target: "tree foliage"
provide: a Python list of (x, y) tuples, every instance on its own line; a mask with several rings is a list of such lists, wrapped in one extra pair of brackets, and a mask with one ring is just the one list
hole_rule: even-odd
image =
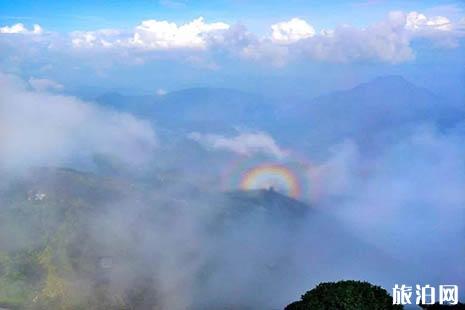
[(403, 309), (402, 305), (393, 305), (392, 298), (385, 289), (371, 284), (367, 282), (349, 280), (345, 281), (321, 283), (311, 290), (302, 295), (301, 300), (291, 303), (284, 310), (328, 310), (332, 309), (351, 310), (386, 310)]

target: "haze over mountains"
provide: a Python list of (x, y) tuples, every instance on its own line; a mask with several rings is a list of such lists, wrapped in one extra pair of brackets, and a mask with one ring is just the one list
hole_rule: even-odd
[[(162, 309), (216, 309), (220, 308), (263, 309), (281, 308), (317, 283), (345, 278), (367, 280), (390, 289), (393, 283), (463, 283), (465, 248), (449, 246), (463, 241), (464, 176), (463, 172), (464, 136), (461, 110), (399, 77), (383, 77), (344, 91), (334, 92), (305, 103), (270, 101), (263, 97), (228, 89), (191, 89), (158, 96), (133, 97), (109, 94), (90, 102), (52, 92), (34, 90), (17, 78), (3, 75), (0, 79), (0, 119), (5, 133), (0, 150), (0, 168), (4, 177), (0, 180), (0, 264), (5, 272), (0, 273), (0, 306), (54, 307), (58, 305), (117, 308), (122, 305), (138, 308), (158, 306)], [(272, 168), (256, 175), (250, 172), (261, 167)]]
[[(320, 279), (337, 279), (340, 273), (353, 277), (379, 278), (388, 268), (392, 272), (390, 281), (406, 276), (396, 271), (400, 263), (380, 250), (356, 238), (336, 219), (291, 198), (282, 195), (273, 190), (237, 191), (223, 194), (188, 188), (179, 191), (180, 184), (172, 184), (136, 182), (122, 177), (110, 178), (68, 169), (40, 168), (32, 171), (0, 192), (0, 245), (5, 252), (0, 257), (4, 269), (0, 278), (0, 305), (21, 307), (46, 306), (53, 300), (58, 304), (74, 307), (89, 306), (108, 309), (118, 306), (143, 309), (162, 308), (216, 309), (227, 307), (246, 309), (271, 308), (285, 304), (299, 286), (313, 285)], [(311, 279), (300, 278), (301, 273), (312, 274)], [(5, 253), (15, 253), (14, 261)], [(177, 186), (177, 195), (169, 194)], [(382, 262), (383, 270), (377, 268)], [(23, 230), (14, 229), (23, 225)]]
[[(357, 86), (351, 89), (332, 92), (315, 98), (306, 103), (279, 102), (275, 99), (231, 89), (211, 88), (194, 88), (175, 91), (162, 95), (149, 95), (135, 96), (123, 95), (116, 92), (106, 93), (97, 97), (96, 102), (112, 108), (162, 120), (170, 115), (173, 119), (207, 121), (211, 119), (233, 122), (240, 121), (244, 123), (258, 120), (262, 115), (267, 116), (267, 109), (276, 112), (286, 111), (293, 117), (299, 117), (312, 116), (312, 112), (322, 114), (331, 111), (341, 118), (342, 115), (365, 109), (371, 109), (367, 112), (374, 113), (373, 118), (377, 118), (381, 116), (390, 117), (394, 120), (401, 113), (407, 114), (400, 118), (400, 122), (410, 119), (424, 119), (426, 115), (432, 118), (431, 112), (434, 108), (449, 103), (427, 90), (419, 87), (399, 76), (383, 76)], [(261, 114), (251, 115), (247, 113), (259, 108)], [(239, 111), (242, 118), (235, 115)], [(203, 116), (199, 111), (206, 111)]]
[[(303, 156), (314, 167), (301, 170), (304, 182), (311, 188), (318, 187), (319, 193), (310, 200), (337, 213), (340, 218), (351, 223), (353, 229), (359, 234), (385, 249), (397, 258), (404, 256), (404, 262), (411, 260), (421, 266), (425, 256), (430, 256), (430, 264), (437, 266), (446, 261), (456, 275), (463, 274), (464, 270), (458, 266), (458, 257), (465, 257), (462, 249), (447, 249), (443, 238), (451, 238), (450, 234), (461, 236), (464, 231), (462, 225), (464, 215), (460, 205), (464, 198), (461, 189), (464, 183), (463, 166), (459, 156), (464, 149), (458, 146), (463, 134), (464, 107), (439, 97), (399, 76), (384, 76), (347, 90), (333, 92), (305, 103), (260, 101), (255, 106), (262, 117), (241, 116), (222, 103), (222, 91), (215, 91), (209, 98), (207, 89), (198, 92), (203, 94), (195, 98), (208, 98), (209, 103), (204, 105), (201, 99), (196, 100), (196, 109), (205, 106), (205, 117), (200, 112), (195, 116), (207, 120), (209, 113), (221, 115), (218, 127), (198, 126), (190, 122), (189, 113), (183, 114), (182, 125), (168, 122), (165, 128), (170, 128), (169, 139), (177, 138), (178, 143), (172, 146), (170, 153), (175, 158), (186, 156), (182, 171), (196, 171), (192, 176), (200, 174), (205, 175), (205, 171), (222, 171), (225, 164), (233, 160), (241, 150), (233, 147), (242, 138), (246, 144), (247, 132), (267, 133), (282, 151), (291, 150), (291, 155), (280, 159), (270, 144), (251, 147), (251, 157), (265, 156), (255, 161), (277, 161), (289, 165)], [(205, 132), (205, 136), (199, 136), (200, 146), (181, 136), (191, 131)], [(428, 242), (434, 244), (444, 255), (429, 255)], [(420, 218), (425, 225), (420, 229), (405, 229)], [(156, 123), (163, 122), (163, 116), (158, 118), (156, 112), (149, 118)], [(253, 96), (240, 93), (243, 102), (253, 101)], [(167, 108), (175, 115), (177, 103)], [(410, 165), (409, 158), (415, 161), (415, 165)], [(179, 102), (189, 102), (186, 97)], [(361, 218), (359, 214), (371, 214)], [(401, 238), (405, 242), (393, 242)]]
[(254, 123), (264, 125), (274, 117), (271, 105), (264, 97), (231, 89), (209, 88), (192, 88), (168, 93), (164, 95), (140, 96), (126, 96), (116, 93), (108, 93), (96, 98), (97, 102), (110, 107), (146, 118), (165, 126), (176, 128), (196, 127), (221, 126), (226, 127), (232, 124), (243, 125)]
[(127, 96), (116, 93), (107, 93), (95, 98), (96, 102), (108, 107), (134, 114), (170, 129), (190, 131), (217, 131), (230, 132), (236, 128), (246, 128), (254, 130), (265, 130), (285, 142), (292, 143), (296, 135), (311, 141), (318, 146), (330, 145), (348, 138), (370, 140), (374, 134), (393, 127), (406, 127), (420, 122), (437, 124), (442, 127), (452, 127), (462, 119), (463, 107), (449, 102), (425, 89), (419, 87), (399, 76), (384, 76), (359, 85), (351, 89), (333, 92), (302, 103), (288, 102), (281, 102), (275, 99), (230, 89), (196, 88), (171, 92), (165, 95)]

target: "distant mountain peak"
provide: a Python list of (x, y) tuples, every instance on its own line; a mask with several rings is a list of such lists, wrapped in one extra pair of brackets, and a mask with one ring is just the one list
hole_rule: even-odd
[(396, 103), (401, 104), (408, 104), (412, 102), (431, 102), (438, 99), (433, 93), (423, 88), (418, 86), (399, 75), (387, 75), (377, 77), (367, 82), (358, 85), (350, 89), (342, 90), (329, 93), (318, 97), (313, 100), (319, 103), (324, 104), (336, 103), (339, 104), (352, 105), (354, 104), (359, 107), (364, 104), (366, 105), (375, 104), (379, 106), (381, 103), (392, 104)]
[(248, 207), (263, 207), (267, 210), (273, 212), (285, 213), (291, 215), (303, 215), (311, 209), (308, 205), (303, 202), (273, 190), (269, 189), (258, 189), (254, 190), (239, 190), (228, 192), (225, 195), (235, 202), (241, 202)]
[(373, 79), (367, 82), (361, 84), (353, 88), (353, 90), (362, 89), (368, 89), (386, 91), (392, 90), (395, 91), (414, 90), (413, 89), (424, 91), (426, 91), (407, 80), (403, 77), (399, 75), (388, 75), (384, 76), (380, 76)]

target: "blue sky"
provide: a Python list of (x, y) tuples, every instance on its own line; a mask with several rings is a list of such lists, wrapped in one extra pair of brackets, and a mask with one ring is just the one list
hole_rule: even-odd
[(230, 0), (214, 1), (171, 0), (95, 1), (88, 0), (74, 1), (55, 1), (51, 0), (41, 1), (27, 0), (9, 1), (1, 0), (0, 4), (1, 10), (0, 20), (1, 24), (8, 24), (14, 21), (20, 21), (26, 23), (38, 23), (52, 30), (58, 31), (87, 30), (98, 28), (119, 28), (132, 27), (142, 20), (147, 19), (167, 19), (178, 22), (184, 22), (200, 16), (213, 21), (218, 20), (230, 22), (243, 22), (258, 28), (265, 29), (268, 23), (278, 21), (296, 16), (307, 19), (321, 27), (332, 27), (341, 23), (350, 23), (356, 25), (363, 26), (379, 20), (384, 17), (387, 12), (395, 10), (414, 11), (423, 11), (439, 10), (451, 12), (464, 7), (463, 1), (439, 1), (427, 0), (421, 1), (395, 0), (391, 1), (377, 0), (346, 1), (338, 0), (327, 2), (314, 0), (264, 1)]
[(172, 0), (146, 1), (6, 1), (0, 2), (0, 51), (3, 55), (0, 65), (0, 70), (19, 75), (26, 79), (31, 77), (51, 80), (70, 89), (93, 87), (141, 92), (151, 92), (158, 88), (170, 90), (196, 86), (229, 87), (284, 96), (291, 93), (296, 96), (308, 97), (343, 87), (349, 87), (379, 75), (400, 74), (445, 95), (457, 92), (457, 81), (462, 81), (464, 61), (460, 56), (464, 51), (465, 4), (461, 1), (394, 1), (372, 0), (350, 1), (253, 1), (239, 0), (205, 1)]

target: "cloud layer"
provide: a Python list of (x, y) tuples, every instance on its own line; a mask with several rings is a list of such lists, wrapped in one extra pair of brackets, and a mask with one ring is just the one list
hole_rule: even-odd
[(168, 56), (178, 55), (179, 59), (200, 58), (210, 58), (209, 64), (219, 55), (231, 55), (245, 60), (271, 62), (276, 65), (283, 65), (290, 62), (302, 61), (349, 62), (367, 61), (375, 62), (400, 63), (414, 59), (416, 52), (412, 46), (414, 40), (423, 39), (433, 42), (436, 47), (457, 47), (464, 36), (463, 27), (460, 21), (454, 21), (445, 16), (430, 16), (414, 11), (410, 12), (392, 11), (382, 20), (366, 27), (358, 27), (342, 24), (330, 29), (318, 29), (308, 21), (296, 17), (270, 25), (269, 31), (262, 35), (252, 33), (243, 25), (232, 25), (222, 22), (207, 22), (201, 17), (183, 24), (178, 24), (165, 20), (144, 20), (132, 29), (98, 29), (90, 31), (75, 31), (67, 34), (45, 33), (39, 25), (34, 25), (33, 29), (28, 29), (22, 24), (0, 27), (0, 45), (14, 45), (7, 36), (35, 34), (43, 39), (32, 39), (31, 49), (40, 42), (42, 51), (66, 52), (71, 55), (86, 50), (107, 53), (111, 57), (122, 58), (125, 62), (142, 63), (148, 59), (162, 57), (160, 53), (168, 51), (183, 51)]

